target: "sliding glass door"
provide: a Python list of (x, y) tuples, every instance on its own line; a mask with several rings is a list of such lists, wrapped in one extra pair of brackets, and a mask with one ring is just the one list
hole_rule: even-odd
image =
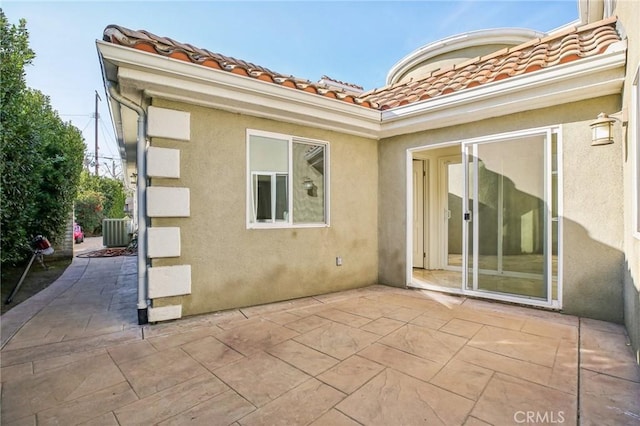
[(464, 195), (463, 230), (463, 280), (467, 291), (491, 293), (550, 302), (556, 277), (557, 231), (554, 207), (557, 196), (557, 180), (554, 175), (556, 170), (555, 137), (549, 130), (535, 134), (463, 144)]

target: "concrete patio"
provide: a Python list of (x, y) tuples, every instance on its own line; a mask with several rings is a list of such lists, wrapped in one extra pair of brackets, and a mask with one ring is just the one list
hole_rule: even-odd
[(183, 319), (179, 321), (141, 327), (136, 324), (136, 257), (76, 259), (56, 283), (2, 317), (2, 425), (90, 424), (95, 425), (163, 424), (244, 425), (264, 424), (303, 425), (481, 425), (536, 424), (640, 425), (640, 373), (622, 326), (550, 312), (433, 293), (380, 286)]

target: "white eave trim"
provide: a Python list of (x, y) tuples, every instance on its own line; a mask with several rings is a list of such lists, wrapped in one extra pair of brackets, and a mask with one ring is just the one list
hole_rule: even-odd
[(611, 45), (605, 53), (566, 64), (507, 79), (381, 112), (345, 102), (235, 74), (99, 41), (98, 48), (104, 60), (109, 61), (118, 67), (118, 83), (122, 86), (144, 91), (147, 95), (234, 112), (370, 138), (377, 139), (460, 124), (619, 93), (623, 87), (626, 55), (626, 42), (622, 41)]
[(432, 99), (383, 111), (380, 138), (457, 125), (489, 118), (579, 101), (597, 97), (620, 93), (624, 80), (624, 68), (626, 57), (626, 42), (619, 42), (609, 47), (609, 52), (566, 64), (484, 85)]
[(104, 59), (118, 66), (118, 84), (142, 90), (149, 95), (179, 101), (298, 124), (322, 128), (370, 138), (377, 138), (380, 128), (380, 111), (338, 100), (219, 70), (208, 68), (203, 66), (104, 42), (98, 41), (98, 48)]

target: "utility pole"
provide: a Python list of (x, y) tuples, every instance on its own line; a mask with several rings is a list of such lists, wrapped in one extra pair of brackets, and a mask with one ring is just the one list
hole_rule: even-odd
[(98, 129), (99, 121), (98, 103), (101, 99), (96, 89), (95, 94), (95, 175), (98, 176), (99, 170), (98, 147)]

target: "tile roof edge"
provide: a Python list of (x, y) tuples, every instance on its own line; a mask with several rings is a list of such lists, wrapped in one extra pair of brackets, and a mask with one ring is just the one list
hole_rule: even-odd
[(613, 15), (609, 17), (601, 20), (590, 23), (585, 24), (577, 27), (577, 32), (587, 31), (588, 30), (600, 27), (609, 25), (617, 22), (619, 20), (618, 19), (617, 15)]
[[(502, 62), (507, 61), (511, 56), (518, 57), (533, 52), (537, 52), (539, 47), (543, 47), (547, 44), (551, 45), (555, 42), (564, 42), (567, 38), (590, 39), (589, 35), (597, 36), (601, 47), (596, 54), (606, 52), (616, 52), (624, 49), (622, 37), (616, 25), (618, 21), (616, 15), (599, 21), (580, 26), (572, 26), (555, 32), (545, 37), (530, 40), (506, 50), (502, 49), (482, 57), (476, 57), (454, 65), (455, 72), (464, 73), (466, 68), (470, 67), (470, 72), (474, 72), (474, 64), (481, 68), (489, 64), (492, 59)], [(408, 89), (418, 81), (419, 86), (431, 84), (427, 81), (431, 78), (441, 79), (447, 72), (451, 71), (451, 67), (435, 70), (415, 81), (405, 81), (401, 84), (395, 84), (373, 90), (366, 93), (361, 97), (378, 103), (381, 110), (393, 109), (407, 103)], [(507, 71), (493, 76), (491, 80), (465, 86), (458, 90), (464, 90), (488, 83), (499, 81), (511, 75)], [(576, 52), (566, 50), (564, 56), (551, 65), (556, 65), (572, 61), (581, 57), (579, 54), (567, 55)], [(532, 72), (545, 67), (543, 63), (538, 65), (532, 62), (527, 65), (525, 73)], [(447, 86), (436, 95), (445, 95), (457, 90)], [(599, 34), (610, 34), (600, 38)], [(613, 41), (614, 33), (617, 41)], [(427, 100), (421, 96), (420, 100)]]
[(542, 44), (564, 37), (571, 34), (575, 34), (597, 28), (607, 26), (617, 21), (617, 17), (613, 16), (602, 20), (580, 26), (575, 26), (567, 27), (566, 29), (551, 33), (544, 37), (533, 39), (525, 43), (508, 48), (507, 53), (500, 50), (480, 58), (480, 61), (485, 61), (500, 56), (522, 50), (531, 46)]
[(570, 34), (578, 32), (579, 27), (575, 26), (569, 26), (562, 29), (561, 30), (551, 33), (550, 33), (540, 39), (540, 42), (545, 43), (554, 39), (566, 36)]
[(346, 86), (354, 88), (354, 89), (363, 90), (363, 87), (357, 84), (353, 83), (346, 82), (332, 78), (325, 74), (323, 75), (322, 75), (320, 80), (326, 79), (327, 80)]
[[(431, 77), (436, 77), (454, 69), (459, 70), (472, 64), (489, 60), (499, 56), (505, 55), (522, 50), (526, 48), (566, 36), (573, 33), (577, 33), (609, 25), (617, 22), (617, 16), (611, 16), (611, 17), (598, 21), (580, 26), (573, 26), (548, 35), (542, 38), (535, 38), (522, 44), (503, 49), (496, 51), (484, 56), (478, 56), (457, 64), (440, 69), (435, 70), (416, 81), (423, 81)], [(404, 82), (378, 88), (372, 89), (371, 93), (363, 93), (360, 97), (368, 96), (377, 91), (389, 90), (401, 86), (410, 84), (413, 81), (404, 81)]]
[[(279, 86), (290, 88), (311, 93), (315, 95), (335, 99), (367, 108), (376, 110), (380, 109), (376, 103), (362, 98), (355, 94), (348, 93), (343, 89), (327, 87), (328, 91), (322, 94), (318, 89), (325, 89), (324, 85), (312, 82), (309, 80), (285, 75), (247, 61), (227, 56), (177, 41), (167, 37), (162, 37), (145, 30), (134, 30), (115, 24), (108, 24), (103, 31), (103, 41), (129, 48), (169, 58), (178, 59), (200, 66), (206, 66), (201, 63), (210, 60), (216, 63), (220, 70), (233, 73)], [(149, 47), (142, 49), (137, 46), (141, 44)], [(272, 80), (267, 81), (265, 76)]]

